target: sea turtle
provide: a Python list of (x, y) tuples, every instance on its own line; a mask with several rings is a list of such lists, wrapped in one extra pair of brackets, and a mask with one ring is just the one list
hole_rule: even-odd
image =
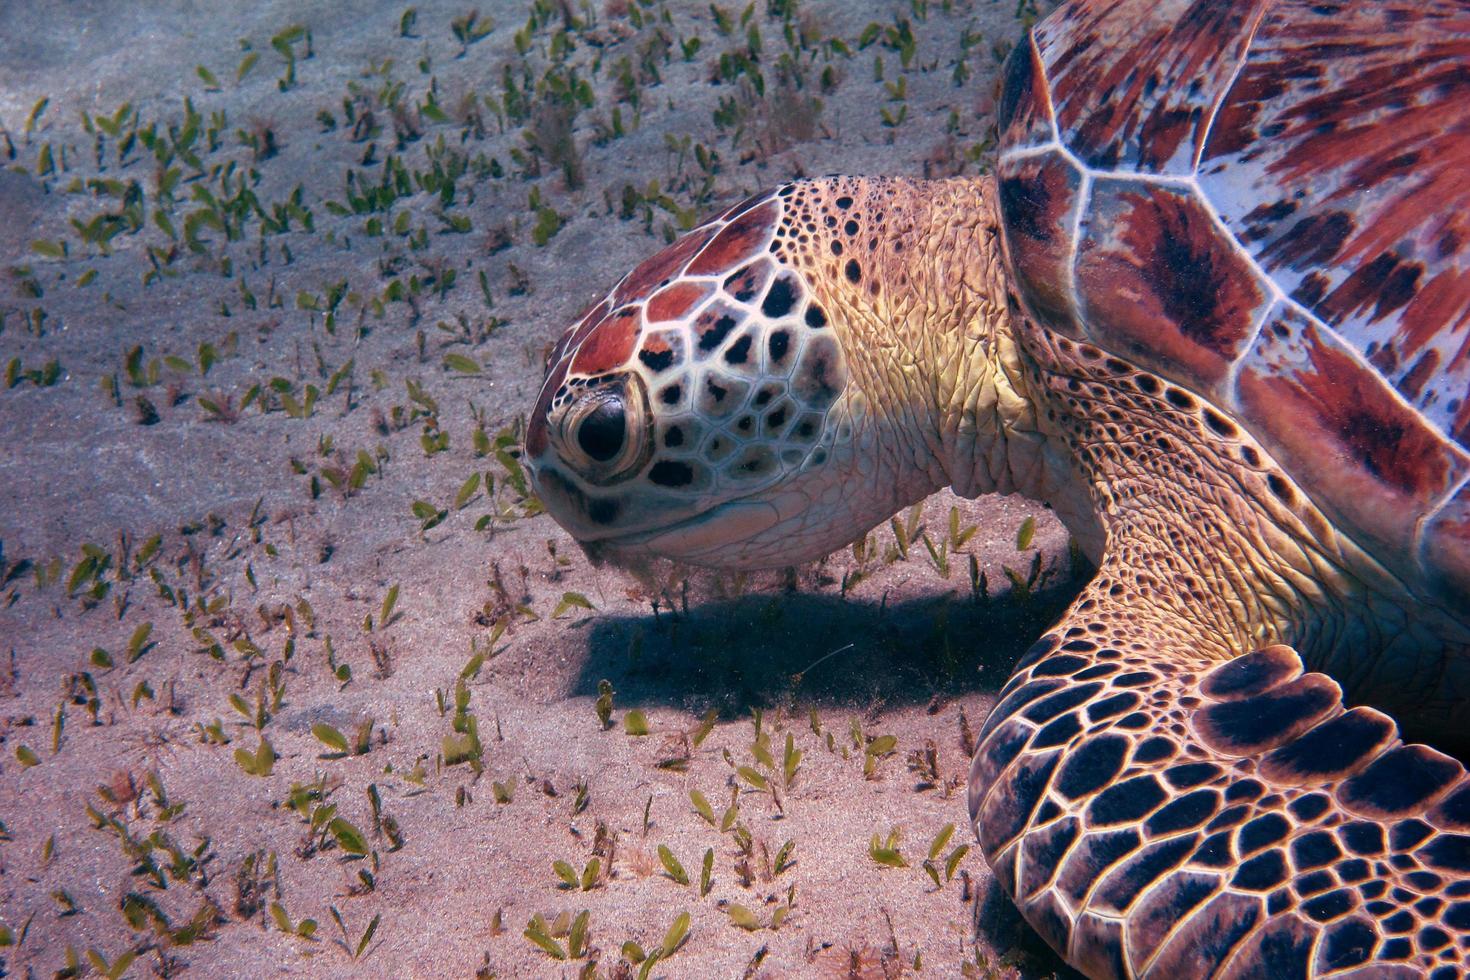
[(774, 567), (821, 556), (942, 486), (964, 495), (1016, 491), (1051, 503), (1099, 567), (1062, 620), (1023, 655), (981, 732), (969, 784), (970, 816), (989, 865), (1037, 932), (1090, 976), (1463, 976), (1470, 967), (1470, 780), (1460, 762), (1413, 739), (1463, 753), (1470, 742), (1470, 5), (1461, 0), (1118, 0), (1066, 3), (1020, 42), (1004, 67), (995, 176), (937, 181), (846, 178), (795, 181), (732, 207), (635, 269), (560, 340), (525, 445), (545, 507), (597, 558), (664, 556), (710, 567)]

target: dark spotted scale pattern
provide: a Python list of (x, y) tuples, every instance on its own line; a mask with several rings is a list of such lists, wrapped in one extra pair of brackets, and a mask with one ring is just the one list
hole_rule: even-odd
[(1112, 0), (1063, 4), (1010, 57), (999, 108), (1002, 143), (997, 177), (1005, 238), (1020, 300), (1049, 331), (1097, 344), (1204, 395), (1253, 432), (1334, 522), (1431, 601), (1470, 607), (1470, 178), (1470, 6), (1462, 0)]
[[(1365, 964), (1402, 964), (1410, 976), (1438, 965), (1470, 963), (1470, 783), (1460, 763), (1423, 745), (1403, 745), (1391, 721), (1368, 709), (1344, 710), (1339, 687), (1324, 675), (1307, 672), (1291, 649), (1277, 644), (1219, 666), (1158, 645), (1144, 632), (1118, 620), (1103, 634), (1110, 646), (1085, 638), (1097, 618), (1075, 612), (1037, 644), (1006, 687), (982, 731), (971, 777), (970, 805), (979, 839), (1002, 884), (1056, 949), (1092, 976), (1314, 976)], [(1121, 672), (1087, 684), (1062, 683), (1097, 664), (1150, 674), (1143, 729), (1125, 728), (1116, 714), (1095, 721), (1089, 709), (1120, 694)], [(1150, 761), (1139, 757), (1147, 731), (1178, 731), (1176, 753)], [(1078, 605), (1107, 596), (1113, 584), (1106, 566)], [(1063, 718), (1072, 720), (1074, 736), (1058, 747), (1043, 735)]]

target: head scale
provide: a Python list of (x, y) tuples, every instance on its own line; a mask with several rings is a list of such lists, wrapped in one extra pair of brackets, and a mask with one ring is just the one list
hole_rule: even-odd
[(565, 334), (551, 355), (545, 383), (529, 424), (526, 447), (537, 488), (549, 511), (595, 556), (626, 560), (657, 556), (726, 567), (769, 567), (818, 556), (845, 542), (852, 530), (831, 530), (810, 505), (819, 499), (838, 506), (842, 488), (835, 461), (852, 437), (851, 406), (846, 404), (847, 364), (824, 302), (783, 253), (801, 234), (792, 197), (801, 185), (789, 185), (736, 205), (637, 267)]

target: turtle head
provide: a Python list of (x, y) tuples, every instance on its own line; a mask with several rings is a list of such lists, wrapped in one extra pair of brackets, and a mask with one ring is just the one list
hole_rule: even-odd
[(820, 556), (850, 540), (886, 515), (852, 514), (855, 487), (843, 488), (855, 457), (848, 366), (830, 311), (801, 270), (782, 258), (783, 215), (790, 207), (790, 186), (738, 204), (638, 266), (561, 338), (551, 356), (546, 380), (530, 421), (525, 445), (535, 482), (546, 509), (595, 557), (627, 563), (654, 556), (715, 567), (776, 567)]

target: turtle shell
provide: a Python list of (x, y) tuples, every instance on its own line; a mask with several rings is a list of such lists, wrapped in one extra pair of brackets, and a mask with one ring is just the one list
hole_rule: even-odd
[(1036, 28), (1007, 61), (1001, 102), (998, 194), (1008, 257), (1021, 302), (1042, 327), (1101, 347), (1205, 395), (1264, 444), (1336, 525), (1417, 590), (1463, 608), (1470, 593), (1470, 115), (1470, 4), (1445, 0), (1122, 0), (1066, 3)]

